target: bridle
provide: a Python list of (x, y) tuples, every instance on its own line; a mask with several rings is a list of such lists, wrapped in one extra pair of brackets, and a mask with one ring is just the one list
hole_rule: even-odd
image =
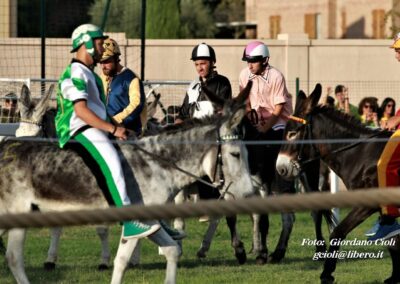
[(205, 180), (201, 177), (194, 174), (180, 167), (173, 162), (166, 158), (148, 151), (139, 145), (139, 143), (135, 144), (134, 147), (152, 158), (170, 166), (179, 171), (185, 174), (210, 187), (217, 189), (221, 194), (220, 200), (224, 198), (226, 194), (230, 195), (234, 198), (233, 194), (229, 192), (229, 189), (232, 183), (232, 182), (224, 188), (225, 184), (225, 178), (223, 170), (222, 151), (222, 144), (226, 142), (234, 141), (239, 140), (239, 135), (230, 135), (220, 136), (220, 129), (218, 126), (217, 133), (217, 153), (215, 165), (215, 170), (213, 176), (213, 180), (211, 183)]
[[(315, 157), (304, 160), (303, 156), (304, 148), (304, 143), (302, 143), (298, 152), (297, 161), (291, 161), (292, 164), (302, 172), (304, 167), (308, 164), (326, 157), (346, 151), (351, 149), (365, 142), (363, 139), (362, 141), (358, 141), (334, 150), (322, 156), (319, 150), (314, 143), (311, 143), (313, 149), (316, 153)], [(298, 123), (305, 125), (305, 130), (303, 134), (302, 141), (308, 140), (311, 141), (313, 140), (312, 133), (312, 128), (313, 124), (312, 121), (312, 116), (309, 112), (305, 119), (298, 117), (294, 116), (290, 116), (289, 119), (293, 120)], [(377, 136), (381, 133), (379, 132), (370, 135), (365, 138), (370, 139)]]

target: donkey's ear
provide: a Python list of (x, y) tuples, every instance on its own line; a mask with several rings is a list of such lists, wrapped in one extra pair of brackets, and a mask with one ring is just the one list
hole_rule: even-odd
[(161, 94), (159, 93), (154, 95), (154, 100), (150, 103), (147, 106), (147, 118), (148, 120), (154, 117), (156, 113), (157, 109), (157, 104), (158, 104), (161, 97)]
[(22, 87), (19, 100), (21, 104), (20, 108), (21, 110), (21, 107), (26, 107), (24, 108), (29, 109), (31, 105), (31, 94), (29, 88), (24, 84)]
[(32, 117), (35, 121), (41, 121), (44, 114), (46, 112), (48, 103), (51, 96), (53, 92), (54, 88), (54, 84), (51, 84), (48, 91), (47, 91), (45, 95), (41, 97), (41, 98), (35, 107), (34, 110)]
[(304, 113), (310, 113), (312, 110), (318, 103), (320, 99), (322, 91), (322, 87), (321, 84), (318, 83), (315, 87), (315, 88), (309, 97), (308, 97), (306, 105), (306, 112)]
[(240, 92), (238, 96), (233, 99), (235, 104), (241, 105), (244, 104), (249, 96), (251, 88), (253, 83), (252, 81), (248, 81), (248, 82), (245, 88)]
[(299, 113), (302, 108), (302, 106), (307, 97), (305, 93), (304, 93), (301, 89), (296, 97), (295, 110), (294, 114), (295, 113)]
[(313, 91), (310, 96), (311, 103), (312, 107), (315, 107), (318, 103), (320, 99), (322, 92), (322, 88), (321, 84), (317, 83)]
[(237, 127), (241, 122), (246, 113), (246, 109), (243, 107), (239, 107), (241, 108), (236, 108), (236, 110), (234, 110), (229, 119), (228, 125), (227, 125), (229, 129), (232, 129)]

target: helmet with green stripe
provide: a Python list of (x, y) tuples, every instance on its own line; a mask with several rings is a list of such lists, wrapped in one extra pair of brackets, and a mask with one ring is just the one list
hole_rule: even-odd
[(71, 53), (76, 52), (79, 48), (80, 46), (84, 44), (88, 53), (93, 57), (95, 53), (93, 40), (97, 38), (102, 38), (104, 39), (109, 37), (105, 36), (102, 30), (98, 27), (92, 24), (84, 24), (79, 26), (73, 31), (72, 36), (72, 48)]

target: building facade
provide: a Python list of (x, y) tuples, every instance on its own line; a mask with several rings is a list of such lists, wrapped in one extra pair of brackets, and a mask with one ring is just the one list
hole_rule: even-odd
[(278, 34), (282, 33), (287, 34), (306, 33), (310, 39), (379, 39), (392, 38), (394, 33), (397, 31), (399, 13), (397, 13), (400, 0), (305, 0), (246, 0), (246, 21), (254, 24), (257, 29), (247, 33), (249, 37), (264, 39), (276, 39)]

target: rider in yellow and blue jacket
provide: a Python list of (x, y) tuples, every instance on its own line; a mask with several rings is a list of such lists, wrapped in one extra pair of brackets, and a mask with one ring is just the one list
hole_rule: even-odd
[(146, 97), (145, 97), (143, 84), (139, 77), (130, 69), (121, 65), (120, 60), (121, 51), (115, 40), (109, 38), (104, 41), (105, 51), (100, 61), (103, 73), (101, 76), (106, 96), (106, 105), (108, 115), (113, 119), (116, 124), (122, 125), (126, 128), (134, 131), (137, 136), (141, 135), (146, 124), (147, 116)]

